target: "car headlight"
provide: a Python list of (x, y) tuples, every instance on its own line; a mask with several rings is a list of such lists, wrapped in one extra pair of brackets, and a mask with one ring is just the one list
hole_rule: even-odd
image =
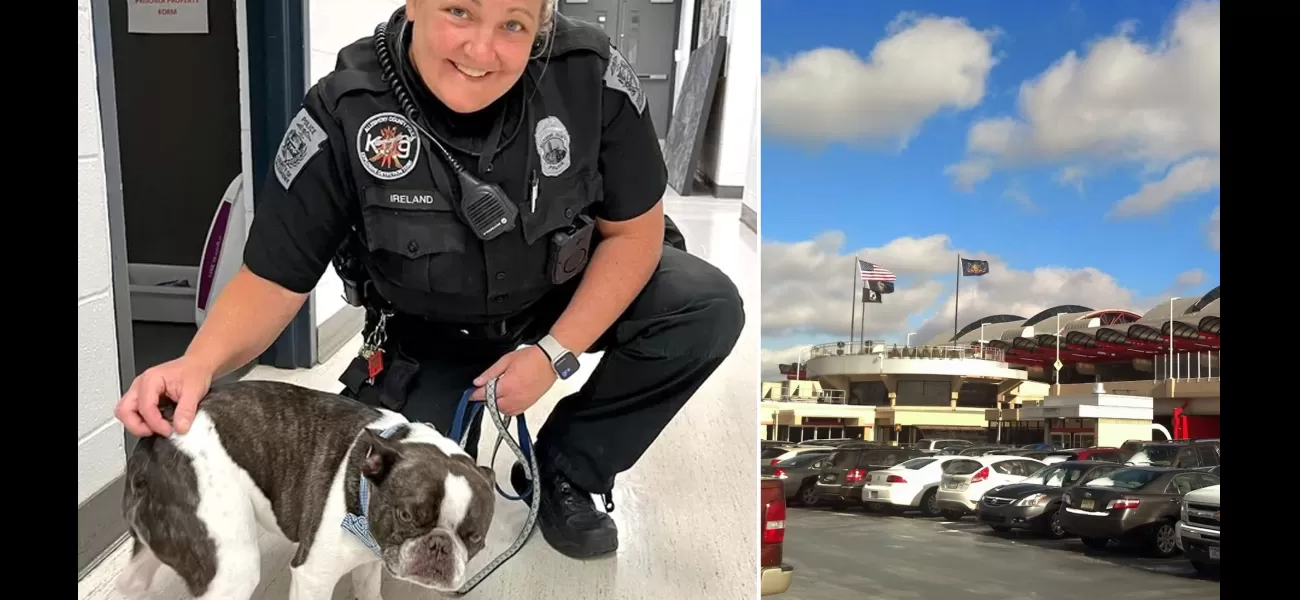
[(1186, 523), (1188, 515), (1188, 508), (1186, 502), (1183, 502), (1180, 508), (1180, 519)]
[(1019, 500), (1014, 504), (1017, 506), (1040, 506), (1045, 504), (1048, 502), (1048, 498), (1047, 494), (1037, 493), (1025, 497)]

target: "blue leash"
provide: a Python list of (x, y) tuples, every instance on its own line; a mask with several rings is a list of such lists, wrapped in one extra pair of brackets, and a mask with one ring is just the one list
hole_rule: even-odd
[[(487, 402), (477, 402), (470, 400), (475, 388), (466, 389), (458, 403), (449, 436), (463, 448), (467, 444), (470, 425), (484, 408)], [(504, 417), (505, 427), (508, 429), (511, 419), (517, 419), (517, 433), (522, 461), (526, 470), (533, 453), (533, 446), (524, 415), (520, 414), (516, 417)], [(527, 502), (533, 490), (535, 478), (530, 478), (529, 488), (517, 496), (510, 495), (495, 481), (494, 485), (501, 496), (509, 500)], [(490, 464), (494, 465), (503, 440), (500, 436), (494, 448)], [(502, 429), (501, 434), (506, 435), (506, 429)]]

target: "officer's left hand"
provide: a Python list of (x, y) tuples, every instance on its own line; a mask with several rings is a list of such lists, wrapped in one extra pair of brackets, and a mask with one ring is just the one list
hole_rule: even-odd
[(543, 351), (536, 346), (528, 346), (505, 355), (473, 381), (473, 385), (477, 388), (471, 396), (472, 400), (480, 401), (485, 400), (485, 385), (493, 378), (500, 376), (496, 387), (497, 405), (503, 414), (512, 416), (520, 414), (537, 402), (553, 385), (557, 377), (553, 367)]

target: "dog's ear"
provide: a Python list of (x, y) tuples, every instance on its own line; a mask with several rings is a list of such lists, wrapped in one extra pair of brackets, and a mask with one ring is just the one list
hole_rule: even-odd
[(361, 435), (359, 447), (368, 449), (368, 454), (362, 464), (362, 474), (376, 484), (381, 483), (391, 471), (393, 466), (400, 457), (400, 452), (393, 442), (384, 438), (367, 428)]
[(491, 485), (495, 483), (495, 473), (491, 466), (484, 465), (476, 465), (478, 470), (479, 470)]

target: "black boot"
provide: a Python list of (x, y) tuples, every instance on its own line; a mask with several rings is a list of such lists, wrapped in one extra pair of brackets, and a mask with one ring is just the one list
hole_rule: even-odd
[[(611, 495), (604, 494), (605, 512), (598, 511), (591, 494), (577, 487), (563, 473), (543, 471), (541, 475), (541, 501), (538, 523), (544, 537), (551, 546), (568, 557), (578, 559), (591, 558), (615, 552), (618, 547), (617, 526), (608, 513), (613, 511), (614, 507)], [(516, 463), (511, 471), (511, 482), (517, 493), (522, 495), (530, 486), (522, 464)]]

